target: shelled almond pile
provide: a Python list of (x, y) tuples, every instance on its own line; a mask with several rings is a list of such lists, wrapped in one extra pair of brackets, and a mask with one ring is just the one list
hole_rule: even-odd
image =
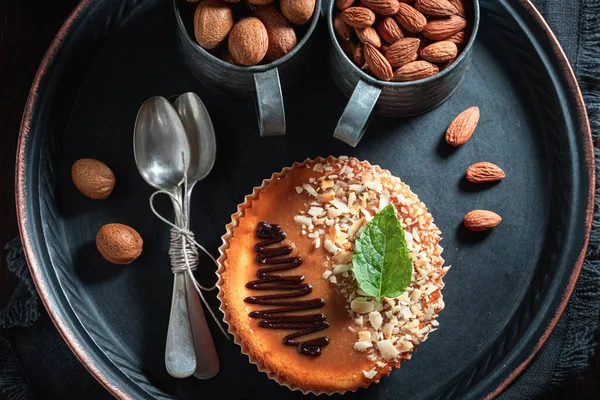
[[(343, 156), (337, 159), (330, 159), (307, 166), (323, 175), (295, 188), (298, 193), (307, 195), (306, 207), (293, 218), (302, 234), (314, 242), (315, 248), (324, 248), (328, 253), (324, 267), (323, 278), (328, 280), (348, 299), (347, 308), (355, 324), (347, 328), (357, 334), (357, 340), (353, 348), (376, 362), (377, 367), (363, 372), (370, 380), (390, 365), (408, 359), (415, 346), (424, 341), (438, 324), (436, 320), (437, 314), (444, 306), (441, 291), (443, 287), (442, 277), (446, 274), (448, 267), (443, 267), (442, 249), (439, 245), (440, 233), (426, 207), (410, 189), (407, 185), (387, 171), (356, 159)], [(385, 298), (379, 303), (358, 288), (352, 272), (352, 259), (355, 242), (371, 219), (389, 203), (395, 206), (413, 263), (413, 277), (407, 290), (398, 298)]]
[(458, 55), (461, 48), (468, 40), (466, 14), (462, 0), (336, 0), (336, 6), (339, 12), (335, 14), (333, 24), (341, 46), (348, 57), (362, 69), (378, 79), (386, 81), (414, 81), (432, 76), (451, 65)]

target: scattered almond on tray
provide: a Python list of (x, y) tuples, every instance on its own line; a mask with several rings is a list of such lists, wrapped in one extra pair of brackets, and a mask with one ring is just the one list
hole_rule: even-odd
[[(414, 81), (433, 76), (451, 65), (458, 56), (468, 37), (468, 24), (462, 0), (419, 0), (413, 1), (383, 0), (336, 0), (335, 5), (339, 12), (334, 15), (333, 26), (343, 51), (360, 68), (378, 79), (388, 81)], [(366, 44), (370, 44), (368, 60), (364, 56)]]
[(494, 164), (489, 162), (479, 162), (472, 165), (467, 169), (466, 174), (466, 178), (469, 182), (476, 183), (485, 183), (498, 181), (506, 177), (505, 172), (501, 168)]
[(457, 147), (462, 145), (468, 141), (474, 132), (477, 126), (479, 120), (480, 114), (479, 108), (475, 106), (476, 107), (471, 107), (465, 110), (455, 117), (453, 121), (450, 124), (446, 132), (446, 142), (453, 147)]
[(503, 219), (497, 214), (491, 211), (485, 210), (473, 210), (465, 215), (463, 221), (466, 228), (472, 231), (476, 232), (489, 230), (497, 226)]

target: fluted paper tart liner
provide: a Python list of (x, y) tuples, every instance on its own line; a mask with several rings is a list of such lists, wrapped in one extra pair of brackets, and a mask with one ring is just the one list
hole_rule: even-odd
[[(354, 392), (361, 387), (366, 388), (372, 384), (377, 384), (384, 377), (389, 375), (393, 369), (398, 368), (402, 362), (410, 358), (414, 348), (407, 353), (402, 353), (394, 360), (387, 361), (385, 366), (380, 366), (369, 379), (362, 379), (360, 384), (356, 384), (346, 389), (334, 390), (306, 387), (291, 381), (278, 372), (271, 369), (264, 361), (264, 357), (257, 357), (244, 341), (235, 323), (232, 323), (232, 317), (228, 305), (224, 299), (225, 291), (224, 274), (229, 266), (227, 265), (228, 251), (231, 239), (235, 237), (235, 229), (240, 225), (240, 221), (260, 198), (261, 192), (274, 182), (280, 180), (292, 171), (313, 166), (319, 163), (335, 162), (341, 159), (332, 156), (325, 158), (308, 159), (300, 163), (296, 162), (290, 167), (285, 167), (282, 171), (275, 173), (269, 178), (264, 180), (260, 186), (255, 187), (250, 195), (245, 196), (244, 202), (238, 205), (237, 210), (231, 217), (231, 222), (226, 225), (226, 231), (222, 238), (222, 244), (219, 248), (218, 268), (216, 273), (218, 277), (217, 285), (220, 304), (219, 309), (224, 313), (224, 321), (227, 325), (229, 333), (233, 336), (234, 342), (240, 346), (242, 353), (246, 355), (251, 363), (257, 366), (258, 370), (266, 373), (268, 377), (283, 386), (287, 387), (291, 390), (298, 390), (305, 394), (325, 394), (330, 395), (338, 393), (342, 394), (349, 391)], [(447, 270), (446, 267), (439, 278), (440, 285), (436, 299), (442, 304), (440, 308), (435, 310), (433, 322), (438, 312), (443, 306), (441, 291), (443, 284), (441, 279)], [(381, 169), (377, 166), (372, 166), (368, 162), (355, 160), (359, 163), (375, 168), (382, 173), (389, 174), (389, 171)], [(410, 192), (421, 206), (417, 196)], [(441, 247), (436, 244), (441, 254)], [(288, 351), (295, 351), (291, 346)], [(355, 351), (349, 347), (350, 352)], [(327, 346), (323, 350), (327, 352)], [(427, 216), (431, 217), (428, 212)]]

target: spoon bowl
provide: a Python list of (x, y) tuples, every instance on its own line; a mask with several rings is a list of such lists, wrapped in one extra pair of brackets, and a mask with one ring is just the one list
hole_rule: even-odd
[(195, 93), (189, 92), (178, 97), (174, 104), (176, 110), (180, 117), (188, 139), (191, 154), (188, 172), (188, 179), (190, 187), (207, 176), (213, 168), (216, 157), (216, 140), (214, 132), (214, 128), (209, 114), (204, 104)]
[(134, 131), (134, 156), (139, 173), (148, 184), (157, 189), (172, 192), (183, 182), (186, 171), (189, 167), (190, 157), (190, 145), (183, 125), (178, 113), (167, 99), (157, 96), (146, 100), (141, 106), (136, 119)]

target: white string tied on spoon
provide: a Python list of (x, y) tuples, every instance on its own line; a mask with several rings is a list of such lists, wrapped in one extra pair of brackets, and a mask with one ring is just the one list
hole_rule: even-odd
[(169, 254), (171, 261), (171, 269), (173, 273), (186, 272), (189, 277), (201, 299), (224, 335), (230, 339), (225, 329), (205, 298), (202, 291), (212, 291), (216, 289), (216, 284), (211, 287), (206, 287), (200, 284), (196, 279), (193, 273), (197, 268), (199, 261), (199, 256), (198, 249), (202, 250), (215, 264), (218, 268), (217, 260), (201, 245), (194, 239), (194, 232), (176, 225), (162, 216), (154, 207), (154, 200), (157, 195), (162, 194), (168, 195), (173, 201), (176, 206), (181, 210), (180, 200), (176, 198), (173, 194), (165, 190), (158, 190), (151, 195), (149, 200), (151, 210), (156, 217), (171, 227), (170, 234), (170, 241)]

